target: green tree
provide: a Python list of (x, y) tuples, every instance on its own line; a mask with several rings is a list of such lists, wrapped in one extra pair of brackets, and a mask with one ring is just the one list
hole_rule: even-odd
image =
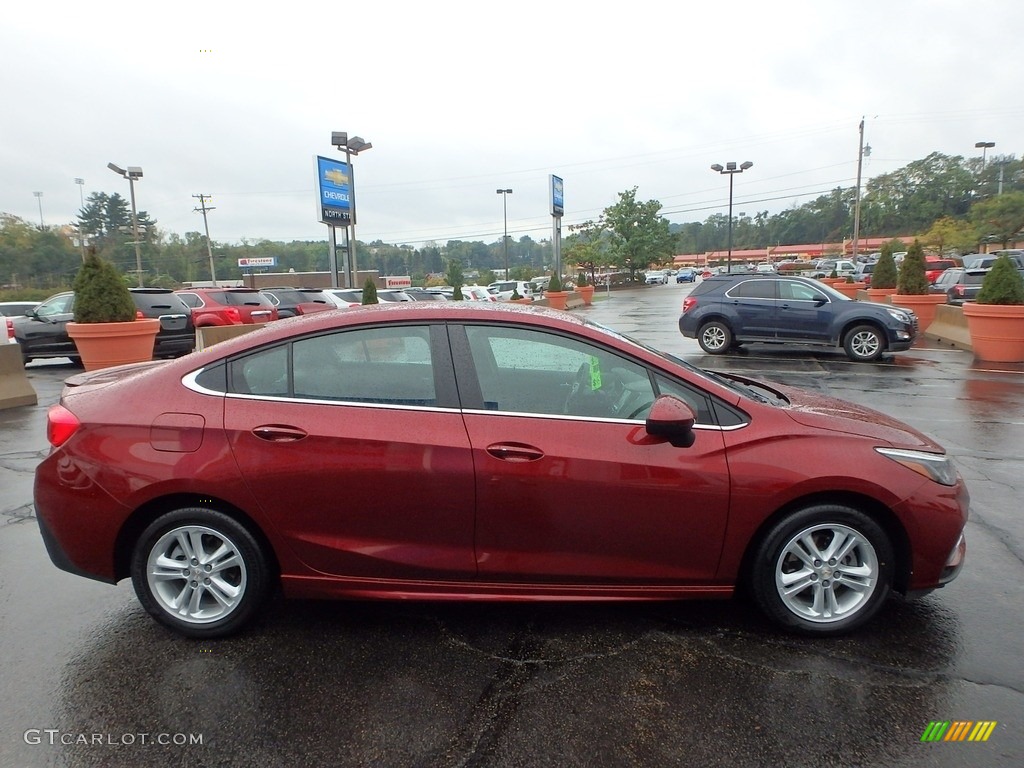
[(109, 261), (102, 259), (96, 254), (95, 249), (90, 249), (73, 283), (75, 294), (74, 316), (77, 323), (95, 323), (132, 322), (136, 316), (136, 308), (123, 277)]
[(604, 224), (610, 234), (610, 263), (629, 271), (632, 278), (637, 270), (646, 269), (651, 263), (659, 263), (674, 253), (675, 238), (670, 231), (668, 221), (660, 215), (661, 203), (656, 200), (637, 202), (636, 197), (637, 187), (619, 194), (619, 201), (605, 209), (602, 215)]
[(978, 304), (1011, 305), (1024, 305), (1024, 279), (1017, 267), (1005, 253), (998, 258), (984, 279), (976, 299)]
[(596, 270), (609, 264), (610, 249), (608, 233), (604, 225), (603, 218), (596, 221), (590, 220), (578, 225), (573, 225), (569, 227), (571, 234), (567, 239), (566, 256), (568, 262), (578, 266), (591, 275), (591, 280), (595, 278)]
[(927, 281), (923, 246), (916, 238), (909, 248), (899, 268), (897, 284), (897, 293), (904, 295), (924, 295), (929, 293), (929, 285)]
[(450, 259), (446, 273), (447, 282), (453, 289), (452, 301), (460, 301), (464, 298), (461, 292), (464, 280), (463, 276), (462, 263), (459, 259)]
[(891, 242), (883, 244), (880, 257), (871, 275), (871, 288), (878, 289), (891, 289), (896, 287), (898, 275), (896, 266), (893, 255), (893, 248)]
[(367, 278), (363, 286), (361, 305), (374, 305), (379, 303), (377, 293), (376, 285), (372, 278)]
[(949, 250), (954, 250), (960, 253), (969, 252), (979, 240), (977, 228), (967, 221), (947, 216), (935, 221), (930, 229), (921, 236), (923, 243), (934, 248), (938, 255), (943, 255)]
[(1005, 249), (1009, 242), (1020, 238), (1024, 230), (1024, 192), (1012, 192), (986, 199), (974, 204), (970, 210), (970, 219), (975, 225), (982, 238), (1000, 242)]

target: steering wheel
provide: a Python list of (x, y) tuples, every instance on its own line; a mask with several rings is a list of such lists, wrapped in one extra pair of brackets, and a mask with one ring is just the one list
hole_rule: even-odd
[(586, 391), (590, 386), (590, 364), (587, 362), (581, 364), (577, 371), (571, 384), (570, 389), (563, 407), (563, 413), (568, 414), (574, 413), (576, 404), (580, 396), (581, 391)]

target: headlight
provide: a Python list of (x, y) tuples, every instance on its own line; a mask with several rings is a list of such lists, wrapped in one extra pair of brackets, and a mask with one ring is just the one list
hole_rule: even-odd
[(897, 309), (887, 308), (888, 313), (896, 320), (899, 322), (907, 324), (912, 324), (912, 321), (909, 315), (905, 312)]
[(957, 473), (952, 459), (943, 454), (937, 454), (918, 451), (875, 447), (876, 451), (915, 472), (929, 479), (946, 486), (954, 486), (957, 481)]

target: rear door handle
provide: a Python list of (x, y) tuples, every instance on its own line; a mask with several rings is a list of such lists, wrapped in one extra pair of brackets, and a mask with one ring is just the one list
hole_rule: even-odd
[(493, 444), (487, 447), (487, 452), (495, 458), (512, 463), (521, 463), (539, 460), (544, 457), (544, 453), (535, 447), (524, 444), (516, 443), (501, 443), (499, 444)]
[(262, 425), (253, 429), (252, 432), (257, 438), (270, 442), (291, 442), (303, 439), (307, 434), (305, 431), (298, 428), (284, 425)]

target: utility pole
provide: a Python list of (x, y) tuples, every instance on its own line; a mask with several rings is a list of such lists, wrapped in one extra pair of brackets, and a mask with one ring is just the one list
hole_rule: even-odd
[(860, 211), (861, 205), (860, 198), (860, 194), (862, 175), (862, 164), (864, 153), (864, 119), (862, 116), (859, 126), (859, 142), (856, 185), (854, 227), (853, 236), (852, 259), (856, 264), (858, 252), (860, 221)]
[(212, 200), (212, 196), (201, 194), (191, 196), (200, 201), (200, 208), (194, 208), (194, 212), (201, 212), (203, 216), (211, 276), (211, 281), (216, 287), (216, 280), (214, 260), (212, 252), (212, 247), (209, 232), (207, 214), (210, 211), (215, 210), (215, 207), (206, 207), (206, 200)]

